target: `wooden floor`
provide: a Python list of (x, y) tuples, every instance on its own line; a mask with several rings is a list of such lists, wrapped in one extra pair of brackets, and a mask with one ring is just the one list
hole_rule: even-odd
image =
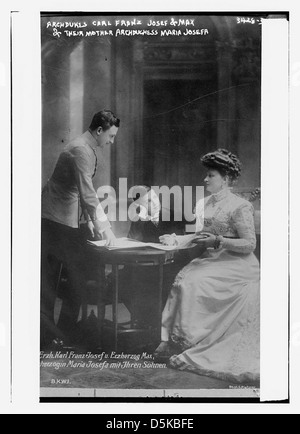
[[(227, 382), (185, 371), (174, 370), (164, 363), (156, 363), (150, 351), (146, 354), (141, 351), (134, 351), (122, 348), (118, 352), (120, 359), (115, 355), (111, 349), (105, 349), (89, 354), (85, 351), (66, 349), (62, 350), (60, 354), (55, 350), (45, 352), (41, 358), (40, 381), (41, 388), (48, 389), (47, 396), (51, 395), (51, 389), (92, 389), (112, 391), (114, 389), (129, 390), (192, 390), (196, 391), (203, 390), (236, 390), (258, 388), (258, 384), (245, 385), (241, 387)], [(120, 306), (122, 320), (128, 320), (128, 313), (124, 307)], [(106, 317), (110, 320), (112, 312), (108, 307)], [(130, 354), (131, 359), (127, 359)]]
[[(42, 359), (41, 362), (52, 363), (52, 367), (46, 366), (41, 368), (41, 387), (53, 387), (82, 388), (109, 389), (229, 389), (230, 384), (226, 382), (207, 377), (203, 377), (193, 373), (174, 370), (169, 368), (164, 363), (156, 363), (150, 358), (144, 358), (138, 361), (130, 360), (124, 360), (120, 361), (109, 357), (100, 362), (90, 357), (83, 357), (74, 359), (72, 356), (67, 358)], [(101, 354), (97, 355), (100, 359)], [(59, 363), (59, 369), (57, 369)]]

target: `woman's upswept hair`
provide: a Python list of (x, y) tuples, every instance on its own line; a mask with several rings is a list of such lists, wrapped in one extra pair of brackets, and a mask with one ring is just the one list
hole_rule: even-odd
[(225, 149), (219, 149), (215, 151), (205, 154), (201, 159), (202, 164), (207, 168), (218, 170), (222, 176), (227, 176), (233, 181), (237, 180), (241, 173), (241, 168), (242, 166), (240, 161), (236, 155)]

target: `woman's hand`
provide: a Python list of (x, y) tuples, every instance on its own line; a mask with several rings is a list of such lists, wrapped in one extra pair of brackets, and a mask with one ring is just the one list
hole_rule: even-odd
[[(197, 235), (193, 241), (193, 243), (194, 243), (204, 248), (215, 247), (216, 240), (216, 236), (212, 234), (204, 232), (200, 234), (199, 234), (198, 238)], [(205, 236), (205, 237), (202, 236), (206, 235)]]
[(160, 237), (159, 238), (160, 242), (164, 245), (170, 246), (174, 246), (178, 245), (178, 243), (176, 238), (176, 234), (169, 235), (167, 234), (168, 235), (164, 235)]

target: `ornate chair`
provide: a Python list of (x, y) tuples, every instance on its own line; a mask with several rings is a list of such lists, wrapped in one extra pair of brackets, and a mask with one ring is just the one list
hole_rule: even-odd
[(247, 200), (253, 204), (255, 212), (254, 215), (255, 230), (257, 239), (257, 244), (255, 252), (255, 254), (260, 261), (260, 255), (261, 233), (261, 214), (260, 207), (261, 189), (258, 187), (254, 189), (244, 188), (239, 188), (233, 189), (233, 192), (239, 196)]

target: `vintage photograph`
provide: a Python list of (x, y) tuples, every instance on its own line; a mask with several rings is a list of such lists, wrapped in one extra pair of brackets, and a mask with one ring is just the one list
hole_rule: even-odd
[(179, 398), (220, 397), (260, 399), (260, 252), (262, 16), (253, 13), (249, 15), (219, 14), (75, 14), (41, 13), (42, 167), (41, 192), (41, 300), (40, 323), (40, 398), (84, 397), (109, 398)]

